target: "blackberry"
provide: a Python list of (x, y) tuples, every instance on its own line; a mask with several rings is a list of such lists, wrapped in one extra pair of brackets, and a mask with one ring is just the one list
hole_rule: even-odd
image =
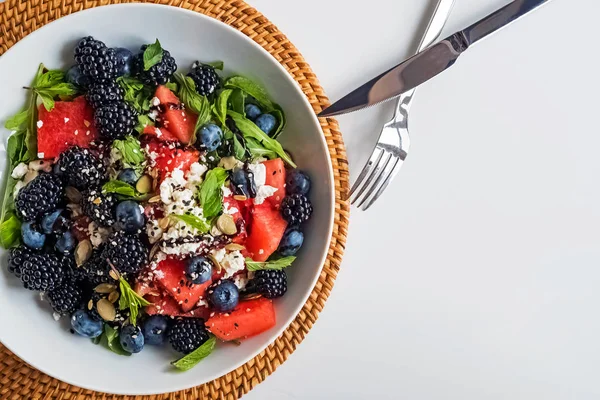
[(35, 254), (39, 254), (39, 252), (35, 250), (30, 249), (25, 246), (18, 246), (10, 249), (8, 259), (8, 270), (18, 278), (22, 277), (21, 276), (21, 269), (24, 263), (30, 256)]
[(66, 279), (63, 284), (47, 293), (47, 297), (51, 306), (55, 312), (61, 315), (69, 315), (78, 309), (82, 302), (82, 290), (73, 279)]
[(141, 46), (141, 51), (134, 59), (134, 70), (137, 71), (139, 79), (145, 84), (155, 86), (166, 84), (177, 69), (177, 65), (175, 59), (171, 56), (169, 51), (163, 49), (163, 56), (161, 61), (147, 70), (144, 69), (143, 54), (147, 47), (149, 47), (146, 45)]
[(79, 66), (82, 75), (86, 77), (93, 82), (97, 82), (106, 81), (117, 77), (117, 61), (115, 51), (107, 47), (103, 42), (96, 40), (93, 37), (89, 36), (81, 39), (75, 49), (74, 54), (75, 61)]
[(168, 333), (168, 339), (174, 349), (178, 352), (186, 354), (190, 353), (199, 347), (209, 339), (209, 334), (204, 325), (204, 320), (197, 318), (185, 318), (177, 320)]
[(202, 64), (197, 61), (193, 64), (191, 72), (187, 74), (195, 83), (197, 93), (204, 96), (209, 96), (215, 92), (220, 87), (221, 83), (219, 75), (216, 73), (215, 68), (209, 65)]
[(312, 214), (313, 210), (312, 204), (306, 196), (302, 194), (293, 194), (284, 198), (281, 205), (281, 213), (284, 219), (288, 222), (290, 226), (296, 226), (309, 220)]
[(91, 257), (80, 267), (76, 269), (77, 279), (87, 284), (93, 288), (102, 283), (111, 283), (115, 280), (109, 275), (110, 267), (103, 255), (103, 248), (99, 248), (93, 252)]
[(141, 241), (139, 237), (119, 231), (114, 233), (108, 238), (103, 254), (104, 258), (108, 259), (118, 271), (125, 274), (130, 273), (135, 273), (139, 271), (146, 265), (148, 258), (148, 251), (146, 247)]
[(264, 297), (270, 299), (281, 297), (287, 292), (287, 277), (284, 270), (258, 270), (249, 282), (245, 290), (252, 293), (259, 293)]
[(39, 254), (31, 254), (23, 263), (21, 267), (21, 280), (25, 288), (31, 290), (46, 291), (50, 291), (60, 286), (67, 274), (57, 255), (49, 253), (41, 253)]
[(58, 176), (46, 173), (42, 173), (35, 178), (19, 191), (16, 200), (16, 209), (20, 217), (26, 221), (31, 221), (43, 216), (45, 214), (56, 209), (60, 204), (63, 198), (64, 192), (64, 185)]
[(85, 302), (84, 306), (92, 318), (97, 321), (101, 321), (103, 320), (97, 310), (97, 302), (108, 297), (107, 296), (94, 292), (93, 290), (91, 296)]
[(101, 189), (91, 189), (82, 193), (81, 205), (84, 213), (86, 215), (99, 225), (106, 227), (112, 226), (115, 222), (115, 207), (117, 203), (117, 199), (111, 194), (106, 194), (102, 193)]
[(86, 95), (86, 99), (91, 106), (96, 109), (108, 104), (118, 102), (122, 102), (124, 97), (124, 91), (120, 85), (114, 80), (110, 80), (105, 82), (98, 82), (90, 86)]
[(67, 184), (75, 187), (79, 189), (87, 189), (91, 187), (99, 186), (105, 178), (106, 172), (106, 168), (103, 162), (89, 150), (81, 148), (77, 146), (73, 146), (61, 154), (57, 163), (57, 172), (62, 175)]
[(123, 101), (107, 104), (95, 110), (95, 122), (101, 136), (109, 140), (122, 139), (133, 131), (137, 123), (137, 113), (129, 104)]

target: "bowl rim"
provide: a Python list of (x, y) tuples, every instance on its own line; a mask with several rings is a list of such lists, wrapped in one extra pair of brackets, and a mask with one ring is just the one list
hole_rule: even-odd
[[(269, 342), (235, 364), (231, 369), (223, 369), (207, 374), (208, 378), (202, 380), (191, 386), (180, 386), (169, 388), (168, 392), (185, 390), (208, 383), (234, 371), (254, 358), (275, 342), (297, 317), (307, 301), (315, 287), (326, 261), (332, 237), (335, 217), (335, 180), (330, 152), (320, 123), (310, 103), (298, 83), (284, 67), (264, 48), (242, 32), (235, 28), (217, 19), (196, 11), (175, 6), (150, 3), (126, 3), (124, 4), (110, 4), (82, 10), (61, 17), (41, 27), (27, 35), (12, 46), (0, 58), (0, 66), (7, 62), (10, 57), (11, 51), (16, 47), (22, 47), (33, 41), (47, 30), (59, 23), (66, 23), (83, 13), (92, 13), (100, 9), (110, 8), (127, 10), (131, 8), (166, 9), (173, 12), (182, 13), (195, 16), (205, 23), (214, 25), (230, 31), (236, 36), (267, 56), (270, 63), (281, 72), (301, 96), (302, 101), (309, 111), (310, 119), (317, 131), (321, 132), (319, 136), (321, 144), (328, 154), (326, 158), (329, 186), (329, 205), (331, 212), (327, 229), (327, 234), (329, 238), (319, 262), (319, 267), (316, 271), (309, 286), (309, 290), (302, 296), (302, 301), (297, 304), (290, 315), (285, 321), (281, 328), (267, 332), (270, 336)], [(10, 344), (3, 342), (0, 330), (0, 341), (5, 347), (22, 360), (34, 368), (43, 373), (68, 384), (94, 391), (112, 394), (133, 396), (140, 395), (152, 395), (164, 393), (151, 390), (125, 391), (113, 390), (92, 384), (83, 384), (61, 376), (60, 369), (53, 371), (37, 367), (33, 361), (20, 355)]]

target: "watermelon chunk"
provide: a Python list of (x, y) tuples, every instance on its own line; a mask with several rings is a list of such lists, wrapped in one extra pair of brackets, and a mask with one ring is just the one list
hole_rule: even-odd
[(266, 261), (277, 249), (285, 231), (288, 223), (282, 217), (279, 210), (273, 207), (268, 201), (260, 205), (255, 205), (252, 214), (252, 220), (250, 229), (250, 233), (246, 241), (246, 248), (252, 255), (252, 259), (256, 261)]
[(39, 158), (52, 159), (58, 156), (64, 151), (70, 147), (75, 145), (86, 148), (90, 147), (90, 143), (98, 138), (98, 133), (94, 125), (94, 110), (87, 102), (84, 96), (80, 96), (70, 102), (56, 101), (54, 109), (50, 112), (46, 110), (44, 106), (40, 105), (38, 111), (38, 121), (37, 138), (38, 154)]
[(155, 140), (151, 140), (146, 143), (146, 151), (150, 154), (150, 158), (154, 160), (152, 167), (157, 169), (159, 171), (161, 180), (168, 176), (174, 169), (180, 169), (185, 173), (189, 171), (190, 167), (194, 162), (198, 162), (200, 157), (200, 153), (197, 149), (189, 148), (183, 149), (173, 148), (166, 144)]
[(269, 160), (263, 162), (266, 168), (266, 180), (265, 184), (277, 188), (277, 191), (270, 197), (266, 199), (278, 209), (285, 196), (285, 186), (286, 172), (284, 163), (282, 159), (278, 158), (277, 159)]
[(170, 258), (159, 263), (154, 273), (157, 284), (161, 286), (166, 292), (175, 299), (182, 311), (187, 312), (197, 307), (197, 303), (204, 298), (206, 290), (213, 281), (210, 280), (202, 284), (194, 284), (188, 281), (184, 273), (186, 260)]
[(162, 106), (162, 110), (161, 117), (164, 128), (169, 130), (182, 144), (190, 144), (194, 135), (197, 118), (197, 115), (185, 109), (178, 97), (169, 89), (164, 86), (158, 86), (155, 95), (159, 100)]
[(240, 302), (236, 308), (228, 314), (216, 313), (206, 321), (207, 329), (211, 332), (218, 338), (224, 341), (228, 341), (250, 337), (262, 333), (275, 326), (276, 322), (276, 316), (274, 307), (271, 300), (264, 298), (257, 299)]
[(155, 137), (161, 141), (169, 142), (178, 141), (178, 138), (165, 128), (160, 128), (153, 126), (148, 126), (144, 127), (143, 134)]

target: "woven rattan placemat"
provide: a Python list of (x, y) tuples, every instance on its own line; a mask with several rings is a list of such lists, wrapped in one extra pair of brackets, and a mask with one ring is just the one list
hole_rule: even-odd
[[(0, 344), (0, 400), (40, 399), (49, 400), (119, 399), (158, 400), (237, 399), (261, 382), (288, 358), (315, 323), (331, 291), (339, 268), (345, 245), (348, 225), (349, 205), (342, 195), (348, 190), (349, 178), (346, 155), (342, 137), (335, 119), (320, 119), (321, 125), (325, 136), (334, 170), (336, 203), (334, 228), (327, 259), (317, 284), (299, 315), (277, 340), (255, 358), (229, 374), (206, 384), (187, 390), (169, 394), (136, 397), (110, 395), (88, 391), (56, 380), (27, 365)], [(259, 12), (240, 0), (229, 0), (175, 1), (159, 0), (154, 3), (180, 7), (208, 15), (230, 25), (239, 30), (259, 44), (281, 63), (299, 84), (316, 112), (320, 110), (329, 103), (315, 75), (293, 44), (271, 23)], [(94, 7), (125, 2), (116, 0), (38, 0), (24, 1), (11, 0), (0, 4), (0, 55), (28, 34), (46, 24), (71, 13)]]

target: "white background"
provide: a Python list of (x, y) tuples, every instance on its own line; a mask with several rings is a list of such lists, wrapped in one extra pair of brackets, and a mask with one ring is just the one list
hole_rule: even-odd
[[(555, 0), (467, 52), (450, 71), (419, 88), (410, 119), (413, 146), (406, 165), (382, 199), (366, 214), (353, 209), (345, 258), (333, 292), (315, 327), (293, 355), (271, 376), (244, 398), (249, 400), (326, 399), (596, 399), (600, 397), (600, 209), (600, 98), (598, 27), (599, 0)], [(249, 0), (290, 38), (313, 68), (331, 99), (335, 100), (363, 82), (408, 56), (429, 17), (433, 0), (305, 0), (298, 2), (272, 0)], [(339, 118), (348, 149), (352, 175), (355, 179), (391, 109), (389, 105)], [(457, 0), (445, 33), (461, 28), (508, 2), (504, 0)]]

